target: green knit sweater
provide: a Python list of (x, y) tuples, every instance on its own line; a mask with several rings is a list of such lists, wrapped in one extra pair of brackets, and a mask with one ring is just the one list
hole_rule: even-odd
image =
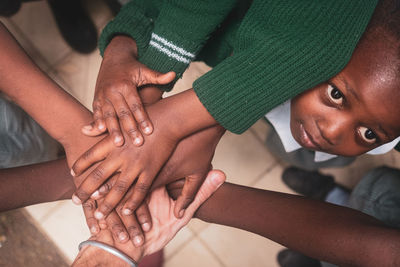
[(123, 7), (117, 17), (107, 25), (101, 36), (99, 45), (102, 54), (112, 37), (118, 34), (126, 34), (135, 39), (138, 46), (139, 60), (151, 68), (162, 72), (175, 71), (179, 78), (192, 60), (203, 60), (214, 68), (194, 82), (193, 87), (200, 100), (214, 118), (226, 129), (235, 133), (242, 133), (266, 113), (278, 105), (304, 91), (330, 78), (342, 70), (349, 60), (356, 45), (370, 20), (378, 0), (256, 0), (252, 1), (236, 0), (134, 0)]

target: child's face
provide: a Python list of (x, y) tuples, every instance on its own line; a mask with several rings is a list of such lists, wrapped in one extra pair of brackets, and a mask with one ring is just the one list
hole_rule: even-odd
[(397, 59), (398, 47), (389, 45), (383, 41), (376, 44), (365, 46), (359, 46), (354, 53), (348, 65), (339, 74), (328, 81), (317, 86), (295, 97), (291, 103), (291, 129), (293, 137), (304, 147), (313, 150), (322, 151), (333, 154), (348, 156), (359, 155), (394, 139), (400, 135), (400, 87), (399, 68)]

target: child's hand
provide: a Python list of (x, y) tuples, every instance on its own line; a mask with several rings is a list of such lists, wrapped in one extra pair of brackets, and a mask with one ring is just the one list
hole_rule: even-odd
[[(156, 128), (152, 135), (146, 138), (146, 144), (140, 147), (136, 147), (131, 139), (126, 139), (124, 144), (118, 148), (114, 146), (112, 137), (108, 137), (99, 142), (80, 157), (71, 168), (75, 175), (79, 175), (85, 170), (93, 164), (104, 159), (86, 178), (78, 188), (73, 197), (74, 203), (84, 203), (113, 173), (120, 172), (120, 176), (117, 180), (109, 193), (105, 198), (104, 202), (100, 204), (95, 214), (97, 219), (102, 219), (110, 213), (121, 200), (131, 185), (136, 181), (134, 188), (134, 193), (130, 199), (124, 203), (123, 214), (129, 215), (140, 205), (147, 194), (156, 175), (175, 149), (178, 140), (174, 138), (174, 134), (169, 132), (162, 127), (158, 127), (159, 129)], [(162, 120), (166, 124), (174, 124), (171, 120), (162, 116), (163, 112), (158, 112), (162, 115), (152, 117), (158, 121)]]
[[(194, 134), (184, 139), (180, 142), (168, 161), (159, 173), (152, 186), (154, 188), (165, 185), (184, 177), (185, 181), (183, 189), (177, 200), (175, 207), (174, 213), (177, 218), (179, 218), (183, 216), (185, 210), (193, 200), (197, 192), (204, 180), (208, 172), (211, 168), (211, 162), (217, 145), (225, 130), (219, 126), (215, 126)], [(114, 179), (110, 179), (95, 192), (95, 195), (103, 197), (109, 192), (113, 185)]]
[(101, 67), (98, 76), (93, 104), (93, 115), (95, 122), (94, 126), (88, 125), (82, 128), (83, 133), (90, 136), (94, 136), (103, 133), (107, 128), (116, 146), (121, 146), (124, 142), (124, 138), (121, 129), (125, 132), (125, 135), (132, 139), (133, 144), (139, 146), (143, 144), (143, 137), (141, 133), (148, 135), (153, 132), (153, 126), (146, 112), (137, 88), (144, 85), (155, 84), (167, 84), (173, 81), (176, 75), (172, 72), (164, 74), (151, 70), (137, 60), (136, 44), (134, 40), (125, 36), (117, 36), (112, 39), (105, 52)]
[[(101, 203), (104, 199), (103, 194), (98, 192), (98, 194), (93, 194), (91, 198), (90, 198), (82, 204), (86, 221), (92, 235), (98, 234), (101, 226), (110, 225), (115, 240), (121, 243), (126, 243), (130, 238), (136, 247), (142, 245), (144, 241), (144, 234), (150, 230), (151, 230), (152, 224), (151, 216), (146, 202), (143, 202), (135, 212), (135, 213), (128, 216), (122, 216), (121, 212), (122, 208), (121, 204), (111, 213), (117, 213), (120, 219), (116, 220), (112, 218), (110, 222), (110, 216), (107, 217), (107, 221), (103, 219), (99, 221), (95, 218), (94, 213), (96, 209), (96, 204)], [(119, 173), (109, 180), (111, 184), (117, 180)]]

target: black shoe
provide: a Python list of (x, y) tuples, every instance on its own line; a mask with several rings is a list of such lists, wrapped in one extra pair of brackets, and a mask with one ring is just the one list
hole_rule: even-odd
[(4, 16), (8, 17), (13, 15), (16, 13), (17, 13), (21, 6), (21, 1), (17, 0), (1, 0), (0, 3), (0, 16)]
[(116, 16), (120, 10), (122, 6), (119, 1), (115, 0), (106, 0), (106, 3), (109, 7), (114, 16)]
[(305, 196), (315, 199), (324, 200), (327, 195), (336, 185), (333, 176), (324, 175), (316, 171), (307, 171), (294, 167), (290, 167), (285, 170), (282, 175), (282, 179), (285, 184), (290, 188), (296, 192)]
[(48, 0), (49, 4), (61, 33), (66, 42), (75, 50), (81, 53), (89, 53), (95, 50), (97, 45), (97, 30), (83, 5), (81, 0)]
[(314, 259), (304, 255), (300, 253), (293, 250), (288, 249), (284, 249), (279, 252), (277, 258), (278, 262), (281, 267), (320, 267), (322, 266), (319, 260)]

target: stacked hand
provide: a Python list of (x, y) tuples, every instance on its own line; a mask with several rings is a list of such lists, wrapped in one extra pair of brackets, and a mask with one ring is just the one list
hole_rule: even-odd
[[(131, 242), (123, 243), (115, 242), (112, 233), (112, 225), (108, 224), (103, 226), (102, 230), (91, 238), (115, 247), (129, 256), (136, 261), (140, 260), (143, 256), (151, 254), (163, 248), (176, 234), (180, 229), (188, 223), (199, 206), (213, 194), (224, 181), (225, 177), (223, 173), (219, 171), (211, 171), (204, 182), (192, 203), (190, 204), (182, 218), (178, 219), (174, 216), (173, 211), (177, 202), (170, 198), (165, 187), (160, 187), (156, 189), (146, 198), (146, 202), (153, 220), (154, 225), (152, 229), (145, 234), (146, 240), (145, 244), (139, 248), (135, 247)], [(107, 253), (103, 253), (101, 249), (89, 246), (81, 250), (72, 266), (97, 266), (102, 263), (102, 266), (127, 266), (122, 260)], [(108, 217), (113, 217), (113, 214)]]
[[(72, 168), (73, 175), (78, 176), (94, 164), (98, 163), (85, 178), (73, 196), (73, 201), (77, 204), (83, 203), (88, 224), (93, 234), (98, 233), (99, 228), (98, 219), (101, 225), (113, 225), (110, 229), (116, 240), (125, 243), (130, 238), (137, 247), (144, 242), (144, 232), (148, 232), (152, 226), (152, 220), (144, 200), (151, 189), (185, 177), (186, 182), (174, 208), (176, 218), (183, 217), (185, 210), (193, 200), (211, 166), (211, 161), (217, 144), (224, 131), (221, 127), (217, 126), (200, 131), (185, 138), (176, 134), (179, 130), (179, 122), (164, 112), (170, 107), (160, 102), (162, 92), (153, 84), (167, 84), (175, 78), (174, 73), (161, 74), (147, 68), (136, 59), (137, 54), (135, 42), (128, 37), (118, 36), (113, 39), (106, 49), (96, 86), (96, 93), (93, 105), (94, 113), (94, 123), (83, 128), (83, 133), (90, 136), (100, 135), (107, 130), (110, 134), (86, 152), (76, 161)], [(96, 204), (90, 198), (98, 200)], [(137, 87), (141, 87), (140, 94)]]

